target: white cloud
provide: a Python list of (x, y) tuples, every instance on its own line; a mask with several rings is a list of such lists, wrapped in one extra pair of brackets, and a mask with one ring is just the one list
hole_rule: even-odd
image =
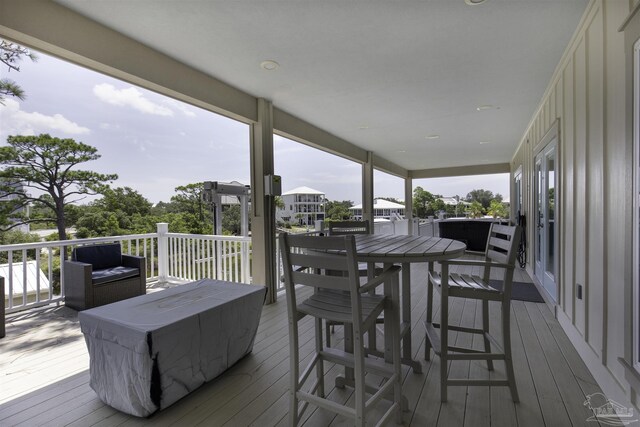
[(143, 113), (164, 116), (173, 116), (174, 112), (170, 109), (161, 105), (155, 103), (144, 97), (143, 93), (139, 90), (133, 87), (125, 89), (117, 89), (112, 85), (105, 83), (94, 86), (93, 93), (101, 100), (109, 104), (113, 105), (133, 108)]
[(189, 105), (179, 101), (172, 99), (166, 99), (165, 103), (178, 110), (188, 117), (196, 117), (196, 113), (194, 112), (194, 108)]
[(79, 125), (71, 121), (60, 114), (55, 114), (50, 116), (36, 112), (28, 112), (21, 110), (19, 102), (12, 99), (4, 99), (5, 106), (0, 104), (0, 122), (2, 123), (3, 133), (9, 134), (32, 135), (39, 133), (54, 131), (64, 132), (62, 133), (77, 135), (90, 133), (90, 129)]

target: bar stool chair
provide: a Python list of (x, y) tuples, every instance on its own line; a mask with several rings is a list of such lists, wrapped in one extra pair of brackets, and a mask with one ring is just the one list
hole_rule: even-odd
[[(371, 234), (370, 225), (368, 220), (359, 221), (355, 220), (351, 220), (347, 221), (334, 221), (328, 222), (328, 236), (365, 235)], [(326, 321), (326, 345), (330, 347), (331, 336), (337, 323), (329, 321)], [(367, 263), (358, 263), (358, 270), (360, 278), (365, 278), (369, 276), (368, 267)], [(369, 341), (369, 347), (376, 348), (375, 329), (372, 329)], [(382, 267), (374, 267), (374, 277), (382, 273), (383, 269)], [(377, 322), (379, 324), (383, 323), (383, 318), (379, 318)]]
[[(351, 418), (353, 425), (364, 426), (368, 411), (382, 398), (390, 394), (394, 397), (392, 405), (379, 420), (378, 425), (382, 425), (394, 415), (397, 423), (402, 423), (401, 406), (402, 402), (401, 383), (399, 312), (397, 301), (400, 268), (392, 267), (379, 276), (363, 285), (360, 284), (356, 255), (355, 240), (353, 236), (332, 237), (302, 236), (289, 235), (285, 233), (280, 235), (280, 245), (283, 260), (289, 329), (290, 353), (290, 401), (289, 418), (291, 426), (296, 426), (307, 407), (311, 404)], [(355, 404), (351, 407), (325, 398), (324, 377), (324, 362), (339, 364), (353, 370)], [(390, 321), (390, 328), (385, 329), (387, 350), (392, 362), (367, 357), (364, 346), (364, 335), (383, 311)], [(299, 355), (298, 322), (305, 316), (315, 317), (315, 352), (308, 366), (300, 374)], [(343, 324), (352, 332), (352, 349), (341, 350), (323, 345), (323, 319)], [(365, 383), (365, 375), (368, 371), (386, 379), (382, 384), (370, 385)], [(313, 287), (313, 295), (298, 303), (297, 294), (304, 287)], [(369, 295), (368, 291), (385, 283), (385, 295)], [(314, 382), (307, 387), (308, 379), (315, 368), (316, 373)], [(327, 275), (325, 271), (340, 272), (340, 275)]]
[[(512, 362), (510, 330), (510, 314), (512, 283), (516, 257), (521, 234), (520, 226), (507, 226), (492, 224), (489, 233), (484, 260), (453, 260), (441, 261), (441, 274), (430, 270), (428, 281), (428, 301), (426, 321), (425, 359), (429, 360), (431, 347), (440, 356), (441, 402), (447, 402), (447, 386), (487, 385), (509, 386), (514, 403), (519, 401)], [(506, 380), (448, 379), (448, 364), (449, 360), (486, 360), (489, 371), (493, 369), (493, 360), (504, 360), (506, 365)], [(482, 300), (482, 328), (469, 328), (448, 324), (449, 297), (458, 297)], [(448, 330), (452, 330), (468, 333), (482, 334), (484, 341), (484, 351), (480, 350), (450, 346), (448, 342)], [(503, 345), (501, 346), (489, 332), (489, 301), (500, 302)], [(434, 287), (440, 288), (441, 298), (441, 324), (432, 323), (432, 300)], [(483, 275), (449, 274), (449, 269), (451, 265), (478, 266), (483, 268)], [(489, 286), (490, 273), (493, 268), (503, 269), (503, 288), (499, 290)], [(440, 328), (440, 335), (435, 329)], [(492, 344), (496, 350), (492, 351)]]

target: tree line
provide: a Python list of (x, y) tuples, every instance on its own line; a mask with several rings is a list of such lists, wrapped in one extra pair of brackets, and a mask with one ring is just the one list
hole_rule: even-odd
[[(419, 186), (414, 189), (412, 201), (413, 205), (413, 216), (419, 218), (427, 218), (431, 216), (438, 216), (438, 212), (443, 212), (449, 217), (464, 217), (479, 218), (486, 214), (498, 218), (508, 218), (509, 212), (501, 194), (482, 189), (475, 189), (468, 193), (465, 198), (454, 196), (459, 202), (455, 205), (445, 204), (442, 195), (433, 194)], [(325, 218), (330, 221), (340, 221), (350, 219), (351, 215), (350, 208), (355, 204), (349, 200), (342, 201), (326, 201), (325, 206)], [(405, 204), (393, 197), (380, 197), (385, 200), (400, 204)]]
[[(96, 148), (74, 140), (56, 138), (46, 134), (28, 136), (8, 136), (7, 146), (0, 147), (0, 191), (2, 195), (0, 206), (0, 227), (3, 231), (2, 243), (16, 243), (18, 232), (6, 233), (20, 225), (29, 223), (31, 230), (54, 228), (58, 231), (55, 239), (66, 240), (68, 228), (74, 227), (78, 238), (148, 233), (155, 232), (157, 222), (167, 222), (171, 232), (195, 234), (213, 234), (212, 208), (202, 199), (203, 183), (199, 182), (177, 187), (169, 202), (160, 202), (155, 206), (137, 191), (129, 187), (110, 187), (117, 178), (117, 174), (104, 174), (88, 170), (79, 169), (82, 164), (100, 158)], [(240, 234), (240, 205), (231, 205), (224, 208), (222, 223), (223, 230), (228, 234)], [(101, 196), (95, 200), (84, 204), (80, 203), (90, 196)]]

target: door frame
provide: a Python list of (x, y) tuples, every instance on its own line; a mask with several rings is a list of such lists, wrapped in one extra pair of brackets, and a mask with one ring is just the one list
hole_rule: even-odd
[[(632, 228), (633, 238), (632, 260), (638, 260), (640, 255), (640, 39), (634, 43), (633, 58), (633, 149), (633, 180), (632, 184), (633, 224)], [(632, 309), (633, 313), (632, 322), (632, 347), (633, 367), (640, 373), (640, 263), (632, 262)]]
[[(551, 298), (553, 304), (556, 305), (560, 303), (560, 286), (561, 284), (559, 271), (561, 271), (560, 260), (561, 220), (560, 204), (561, 196), (561, 190), (559, 186), (561, 181), (560, 132), (560, 120), (559, 118), (554, 121), (541, 139), (534, 147), (532, 161), (532, 165), (534, 188), (532, 193), (533, 199), (531, 224), (535, 224), (531, 226), (532, 238), (532, 273), (534, 279), (537, 280), (540, 286)], [(536, 162), (537, 157), (547, 151), (550, 144), (555, 144), (554, 157), (555, 161), (554, 168), (554, 199), (555, 203), (554, 210), (554, 271), (555, 295), (550, 294), (544, 284), (544, 277), (539, 277), (536, 274), (536, 255), (538, 248), (537, 236), (538, 230), (537, 225), (538, 203), (538, 196)]]

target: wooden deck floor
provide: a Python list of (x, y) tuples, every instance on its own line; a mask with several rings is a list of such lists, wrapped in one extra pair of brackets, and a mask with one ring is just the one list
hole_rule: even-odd
[[(287, 426), (288, 346), (285, 300), (281, 297), (278, 303), (264, 307), (253, 352), (221, 376), (149, 419), (140, 419), (123, 414), (103, 404), (89, 386), (88, 356), (75, 311), (61, 307), (11, 315), (8, 319), (7, 336), (0, 340), (0, 425), (103, 426), (171, 425), (188, 426)], [(514, 300), (512, 312), (512, 336), (516, 374), (521, 403), (514, 404), (506, 387), (458, 387), (449, 389), (449, 403), (441, 404), (439, 400), (439, 360), (436, 356), (429, 362), (424, 361), (424, 340), (423, 325), (426, 300), (424, 267), (415, 267), (412, 272), (413, 352), (418, 360), (422, 360), (424, 373), (419, 375), (404, 369), (404, 392), (409, 401), (409, 410), (403, 416), (405, 426), (563, 426), (593, 424), (585, 422), (592, 414), (583, 405), (586, 395), (601, 391), (546, 305)], [(482, 362), (454, 361), (449, 368), (457, 376), (483, 378), (504, 375), (504, 366), (497, 362), (495, 371), (490, 374)], [(453, 299), (450, 309), (451, 319), (468, 326), (478, 324), (480, 312), (475, 302)], [(347, 420), (317, 409), (305, 415), (305, 426), (328, 426), (349, 425)], [(309, 355), (313, 346), (311, 322), (305, 321), (301, 328), (301, 355)], [(461, 345), (481, 345), (468, 334), (452, 334), (449, 341)], [(328, 389), (335, 400), (350, 399), (350, 390)], [(328, 385), (332, 385), (338, 367), (328, 371)], [(516, 280), (530, 281), (526, 274), (518, 272)], [(492, 316), (495, 331), (500, 329), (496, 316)], [(336, 328), (336, 339), (340, 339), (340, 328)]]

